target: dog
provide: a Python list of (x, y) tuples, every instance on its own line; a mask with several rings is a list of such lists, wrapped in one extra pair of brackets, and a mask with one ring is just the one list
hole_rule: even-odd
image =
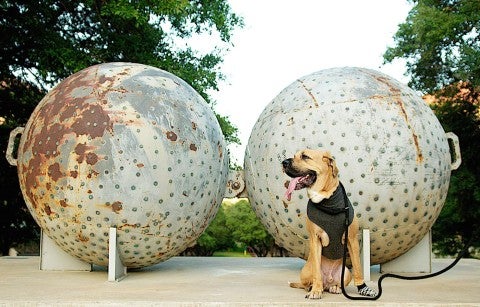
[[(291, 179), (284, 197), (290, 201), (293, 191), (306, 188), (309, 201), (307, 208), (307, 215), (306, 228), (309, 234), (309, 252), (307, 260), (301, 271), (299, 283), (289, 283), (292, 288), (304, 288), (308, 293), (305, 298), (316, 299), (321, 299), (324, 291), (337, 294), (341, 293), (341, 276), (345, 235), (346, 206), (348, 206), (349, 216), (349, 222), (347, 246), (351, 261), (353, 274), (353, 281), (360, 295), (372, 297), (377, 295), (376, 291), (368, 287), (364, 282), (360, 264), (359, 243), (357, 237), (359, 227), (358, 220), (354, 215), (353, 209), (343, 187), (338, 178), (338, 169), (334, 160), (329, 151), (305, 149), (297, 152), (293, 158), (286, 159), (282, 162), (283, 170)], [(352, 281), (352, 273), (345, 267), (344, 284), (346, 286)]]

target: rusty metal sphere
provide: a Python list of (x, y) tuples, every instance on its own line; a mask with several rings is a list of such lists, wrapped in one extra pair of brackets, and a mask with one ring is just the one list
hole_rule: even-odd
[(417, 244), (428, 232), (441, 211), (447, 193), (452, 165), (447, 136), (431, 109), (414, 91), (388, 76), (372, 70), (359, 68), (335, 68), (317, 72), (297, 80), (280, 92), (264, 110), (253, 128), (245, 154), (245, 168), (246, 186), (253, 208), (277, 243), (297, 256), (305, 258), (308, 254), (308, 234), (305, 228), (307, 197), (305, 190), (295, 191), (290, 202), (283, 197), (290, 178), (282, 172), (280, 162), (302, 148), (330, 150), (336, 160), (342, 182), (353, 205), (361, 227), (371, 229), (371, 264), (386, 262), (401, 255)]
[(33, 216), (44, 232), (68, 253), (86, 262), (101, 265), (108, 265), (108, 227), (116, 227), (120, 257), (125, 266), (135, 268), (151, 265), (167, 259), (181, 252), (196, 240), (214, 217), (223, 198), (228, 170), (228, 158), (223, 136), (213, 112), (197, 92), (181, 79), (165, 71), (145, 65), (126, 63), (108, 63), (87, 68), (67, 78), (50, 91), (39, 104), (31, 116), (21, 137), (17, 162), (19, 179), (26, 203)]

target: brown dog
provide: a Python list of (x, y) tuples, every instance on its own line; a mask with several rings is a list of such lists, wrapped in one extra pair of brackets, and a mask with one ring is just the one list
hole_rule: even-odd
[[(338, 169), (329, 151), (323, 151), (306, 149), (296, 153), (293, 158), (287, 159), (282, 162), (285, 173), (292, 178), (287, 189), (285, 197), (289, 200), (293, 191), (306, 188), (310, 200), (307, 209), (307, 230), (309, 234), (310, 249), (307, 261), (300, 274), (300, 283), (290, 283), (291, 287), (304, 289), (308, 291), (307, 298), (320, 299), (324, 290), (333, 293), (341, 293), (341, 276), (344, 238), (345, 212), (345, 207), (349, 206), (349, 222), (347, 246), (352, 265), (354, 283), (357, 287), (360, 294), (366, 296), (376, 296), (376, 292), (372, 289), (365, 285), (361, 268), (359, 250), (359, 243), (357, 237), (359, 227), (357, 218), (354, 216), (353, 209), (338, 178)], [(347, 268), (344, 277), (344, 286), (348, 285), (353, 277)]]

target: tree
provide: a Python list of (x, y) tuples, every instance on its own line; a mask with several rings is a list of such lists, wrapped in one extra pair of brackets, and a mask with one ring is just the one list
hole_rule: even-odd
[(414, 5), (404, 23), (400, 24), (394, 38), (395, 46), (387, 48), (384, 57), (385, 62), (391, 62), (397, 58), (407, 59), (407, 71), (411, 78), (409, 85), (418, 90), (429, 93), (459, 81), (468, 81), (475, 87), (480, 86), (480, 1), (476, 0), (410, 0)]
[(478, 229), (480, 225), (480, 190), (478, 186), (480, 182), (480, 164), (477, 157), (480, 146), (480, 119), (479, 115), (480, 91), (476, 89), (469, 83), (460, 83), (446, 87), (431, 97), (431, 106), (446, 131), (455, 131), (461, 142), (462, 166), (451, 174), (451, 180), (449, 192), (443, 209), (437, 221), (433, 227), (433, 238), (436, 248), (441, 254), (450, 255), (458, 253), (472, 237), (474, 237), (473, 246), (480, 247), (480, 239)]
[[(414, 5), (405, 22), (400, 25), (394, 37), (395, 46), (387, 48), (384, 57), (385, 62), (390, 62), (397, 58), (407, 59), (407, 71), (411, 78), (409, 85), (433, 98), (431, 106), (446, 131), (452, 131), (459, 137), (462, 155), (462, 166), (457, 170), (452, 172), (449, 193), (442, 212), (433, 228), (433, 238), (435, 246), (442, 254), (455, 254), (480, 226), (480, 192), (478, 187), (480, 183), (480, 166), (477, 159), (480, 133), (479, 106), (480, 82), (480, 0), (418, 0), (411, 1)], [(480, 247), (480, 240), (478, 236), (473, 246)]]
[(274, 246), (274, 240), (268, 233), (256, 216), (251, 207), (247, 199), (241, 199), (236, 203), (227, 208), (226, 221), (226, 226), (230, 229), (233, 240), (244, 245), (252, 249), (258, 257), (259, 256), (264, 257), (269, 253)]
[(38, 89), (28, 83), (24, 83), (16, 79), (5, 81), (0, 81), (0, 187), (0, 255), (4, 255), (8, 253), (9, 248), (16, 245), (30, 240), (39, 238), (39, 229), (33, 219), (24, 203), (17, 176), (17, 169), (10, 166), (5, 157), (10, 130), (14, 127), (24, 124), (30, 115), (33, 106), (33, 102), (40, 100), (43, 95)]
[[(208, 89), (218, 90), (217, 81), (224, 78), (218, 67), (222, 60), (221, 53), (222, 49), (215, 46), (215, 39), (211, 40), (213, 49), (203, 55), (189, 47), (179, 48), (179, 43), (195, 35), (206, 34), (218, 38), (218, 42), (229, 43), (234, 27), (243, 25), (241, 18), (232, 12), (226, 0), (135, 1), (113, 0), (108, 1), (92, 0), (77, 0), (71, 1), (49, 0), (43, 1), (37, 0), (15, 1), (8, 0), (0, 4), (1, 17), (0, 22), (0, 80), (4, 82), (32, 82), (43, 94), (60, 80), (79, 70), (97, 63), (120, 61), (135, 62), (149, 65), (167, 70), (188, 82), (209, 102)], [(228, 142), (238, 142), (237, 130), (226, 117), (217, 116)], [(12, 119), (6, 116), (8, 126)], [(34, 105), (39, 101), (35, 100), (29, 103)]]
[[(243, 25), (240, 17), (233, 13), (226, 0), (170, 0), (158, 1), (140, 0), (136, 1), (114, 0), (74, 0), (70, 1), (50, 0), (0, 1), (0, 152), (4, 155), (9, 131), (13, 128), (25, 124), (33, 109), (50, 88), (66, 77), (84, 68), (98, 63), (119, 61), (140, 63), (164, 69), (183, 79), (199, 92), (209, 103), (213, 103), (208, 95), (208, 90), (217, 90), (217, 82), (224, 78), (219, 69), (222, 59), (222, 53), (228, 48), (233, 30)], [(2, 228), (0, 235), (3, 250), (12, 241), (5, 229), (18, 222), (9, 211), (13, 205), (19, 207), (23, 202), (20, 195), (14, 168), (7, 166), (4, 158), (0, 158), (0, 186), (0, 221)], [(238, 142), (237, 131), (228, 118), (216, 114), (227, 142)], [(198, 35), (213, 37), (206, 42), (210, 50), (201, 52), (187, 45), (189, 39)]]
[(220, 206), (216, 216), (210, 224), (205, 231), (197, 240), (195, 246), (188, 248), (183, 255), (204, 256), (212, 256), (215, 251), (223, 250), (227, 250), (234, 247), (235, 243), (231, 235), (231, 230), (227, 227), (226, 222), (225, 205), (224, 203)]

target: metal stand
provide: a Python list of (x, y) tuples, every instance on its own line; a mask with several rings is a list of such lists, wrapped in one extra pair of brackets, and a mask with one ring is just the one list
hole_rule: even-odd
[(116, 228), (111, 227), (109, 230), (109, 256), (108, 277), (108, 281), (112, 282), (119, 281), (127, 276), (127, 269), (121, 261), (118, 250), (116, 240), (117, 242), (116, 232)]
[[(399, 257), (380, 265), (380, 273), (430, 273), (431, 271), (432, 251), (431, 230), (419, 243), (406, 253)], [(370, 234), (369, 229), (362, 229), (362, 242), (361, 257), (364, 280), (368, 282), (371, 281), (370, 260)]]
[[(92, 265), (70, 255), (63, 250), (51, 239), (42, 232), (41, 234), (40, 253), (40, 270), (59, 271), (92, 271)], [(109, 254), (108, 277), (108, 281), (112, 282), (121, 280), (127, 276), (127, 269), (123, 264), (118, 253), (116, 232), (116, 228), (110, 228), (109, 233)]]
[(92, 265), (81, 260), (68, 254), (64, 251), (51, 239), (42, 232), (41, 231), (40, 248), (40, 270), (61, 271), (92, 271)]
[(381, 265), (380, 268), (381, 273), (430, 273), (431, 271), (432, 252), (431, 231), (427, 234), (419, 243), (406, 253), (401, 256)]
[(369, 229), (362, 229), (362, 241), (361, 256), (360, 254), (361, 259), (364, 281), (368, 282), (371, 281), (370, 257), (370, 233)]

